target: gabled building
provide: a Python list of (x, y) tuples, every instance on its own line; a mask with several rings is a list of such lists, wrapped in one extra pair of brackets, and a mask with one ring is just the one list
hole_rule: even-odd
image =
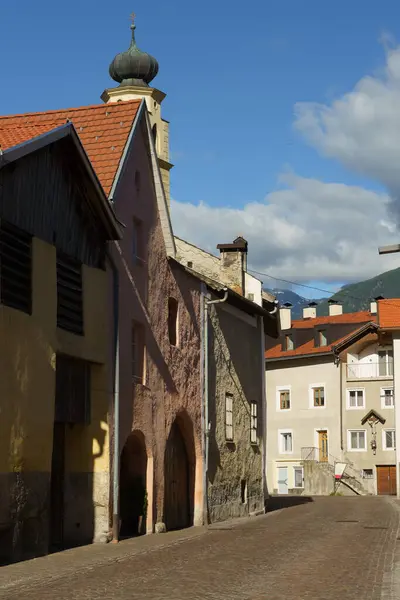
[[(344, 460), (348, 463), (347, 475), (354, 466), (353, 479), (357, 479), (357, 486), (365, 491), (372, 490), (370, 481), (366, 485), (358, 479), (370, 477), (372, 467), (374, 482), (376, 478), (375, 466), (363, 460), (364, 454), (357, 453), (366, 451), (371, 440), (367, 434), (367, 426), (361, 422), (371, 409), (382, 411), (382, 396), (391, 386), (390, 366), (384, 375), (377, 366), (383, 355), (390, 356), (382, 338), (377, 331), (376, 301), (371, 306), (371, 311), (343, 314), (340, 304), (331, 302), (329, 317), (316, 317), (316, 306), (312, 304), (304, 309), (303, 319), (291, 321), (291, 307), (287, 305), (280, 308), (281, 336), (279, 344), (269, 343), (266, 353), (267, 405), (267, 476), (269, 491), (273, 493), (332, 493), (334, 482), (334, 464)], [(358, 366), (359, 360), (372, 361), (374, 365), (369, 375)], [(387, 454), (379, 457), (381, 461), (393, 460)], [(371, 389), (366, 403), (364, 387)], [(354, 370), (347, 364), (354, 361)], [(390, 427), (392, 421), (389, 417), (386, 424)], [(375, 345), (367, 351), (367, 345)], [(361, 378), (352, 378), (355, 373)]]
[[(128, 50), (116, 56), (110, 67), (110, 75), (119, 85), (102, 93), (105, 104), (39, 113), (0, 117), (0, 130), (9, 143), (23, 142), (33, 135), (72, 122), (112, 208), (124, 231), (122, 241), (110, 244), (107, 332), (112, 373), (107, 389), (112, 391), (106, 421), (112, 430), (110, 447), (101, 446), (97, 452), (113, 464), (102, 494), (95, 497), (95, 540), (109, 540), (110, 527), (114, 538), (202, 524), (208, 521), (257, 511), (263, 509), (263, 418), (259, 413), (263, 395), (263, 330), (276, 335), (276, 313), (272, 298), (261, 295), (261, 283), (248, 275), (243, 261), (247, 253), (247, 243), (241, 238), (230, 244), (216, 278), (206, 277), (201, 269), (182, 262), (173, 233), (169, 211), (169, 181), (168, 124), (161, 116), (161, 104), (166, 94), (148, 85), (158, 72), (157, 60), (137, 48), (132, 25), (132, 41)], [(54, 485), (61, 490), (59, 504), (65, 509), (65, 485), (60, 478)], [(80, 503), (71, 503), (70, 507), (76, 523)], [(254, 361), (254, 343), (259, 350)], [(239, 269), (236, 257), (242, 261)], [(80, 541), (89, 541), (82, 535)]]
[(109, 425), (108, 410), (113, 367), (108, 340), (108, 290), (111, 283), (107, 269), (107, 242), (121, 238), (121, 229), (73, 125), (49, 123), (43, 128), (0, 128), (0, 342), (0, 560), (10, 561), (33, 557), (68, 544), (90, 541), (101, 533), (101, 521), (108, 516), (109, 480)]

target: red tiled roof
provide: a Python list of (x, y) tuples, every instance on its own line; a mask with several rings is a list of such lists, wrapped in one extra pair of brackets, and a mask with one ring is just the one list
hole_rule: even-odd
[(282, 358), (325, 353), (332, 351), (332, 348), (360, 329), (360, 325), (369, 322), (376, 322), (376, 316), (367, 311), (361, 311), (353, 313), (347, 313), (339, 315), (311, 318), (292, 321), (292, 329), (312, 329), (316, 326), (326, 324), (350, 324), (354, 323), (354, 330), (335, 340), (329, 345), (319, 347), (315, 347), (313, 338), (293, 350), (283, 351), (281, 340), (274, 346), (265, 352), (265, 357), (268, 359)]
[(127, 140), (140, 105), (140, 100), (128, 101), (36, 113), (30, 113), (0, 117), (0, 146), (3, 150), (27, 141), (64, 124), (68, 121), (72, 121), (106, 194), (109, 195)]
[(400, 329), (400, 301), (399, 297), (394, 299), (386, 299), (378, 301), (378, 322), (381, 329)]

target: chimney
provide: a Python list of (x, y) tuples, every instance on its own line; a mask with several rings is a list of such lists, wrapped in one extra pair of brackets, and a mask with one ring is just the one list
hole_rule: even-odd
[(307, 307), (303, 307), (303, 319), (317, 318), (316, 317), (316, 311), (317, 303), (313, 302), (310, 302)]
[(332, 299), (328, 300), (329, 306), (329, 316), (334, 316), (343, 314), (343, 308), (340, 302), (336, 300)]
[(218, 244), (216, 249), (220, 250), (220, 277), (222, 282), (238, 293), (245, 296), (245, 275), (247, 271), (247, 263), (248, 243), (242, 236), (238, 236), (232, 243), (224, 244)]
[(291, 329), (291, 314), (292, 304), (288, 302), (282, 305), (279, 310), (280, 322), (280, 327), (282, 331), (286, 330)]
[(371, 314), (377, 314), (378, 304), (379, 300), (383, 300), (385, 298), (382, 296), (378, 296), (371, 301), (370, 306), (370, 310)]

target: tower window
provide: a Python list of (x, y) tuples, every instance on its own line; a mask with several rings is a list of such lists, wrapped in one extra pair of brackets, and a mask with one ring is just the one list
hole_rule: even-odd
[(157, 140), (157, 126), (155, 123), (152, 128), (152, 134), (154, 143), (156, 146)]
[(178, 301), (174, 298), (170, 297), (168, 300), (168, 325), (169, 341), (171, 345), (176, 346), (178, 345)]

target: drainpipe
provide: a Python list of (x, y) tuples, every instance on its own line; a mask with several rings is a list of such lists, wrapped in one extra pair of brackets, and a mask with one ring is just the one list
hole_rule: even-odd
[(222, 299), (212, 300), (208, 300), (204, 295), (204, 423), (205, 445), (205, 463), (203, 471), (203, 520), (204, 524), (208, 523), (208, 492), (207, 488), (208, 478), (209, 450), (209, 437), (210, 433), (209, 412), (209, 363), (208, 340), (208, 325), (209, 305), (218, 304), (226, 302), (228, 295), (228, 289), (224, 288), (224, 296)]
[(113, 445), (113, 515), (112, 524), (113, 542), (118, 544), (119, 538), (119, 450), (120, 428), (119, 374), (120, 373), (119, 356), (119, 272), (114, 260), (109, 252), (107, 252), (107, 257), (110, 263), (113, 274), (113, 312), (114, 338), (114, 413), (113, 424), (114, 428)]
[(263, 486), (264, 508), (267, 499), (268, 493), (266, 477), (266, 450), (267, 418), (266, 401), (267, 403), (266, 392), (266, 374), (265, 351), (264, 319), (261, 315), (258, 319), (259, 320), (261, 340), (261, 363), (262, 375), (261, 373), (262, 381), (262, 403), (261, 407), (262, 421), (262, 477)]
[(339, 357), (335, 355), (334, 362), (336, 366), (340, 371), (339, 375), (340, 389), (340, 395), (339, 393), (340, 401), (340, 414), (339, 412), (340, 420), (340, 447), (342, 452), (344, 448), (343, 443), (343, 372), (344, 364), (342, 364)]

